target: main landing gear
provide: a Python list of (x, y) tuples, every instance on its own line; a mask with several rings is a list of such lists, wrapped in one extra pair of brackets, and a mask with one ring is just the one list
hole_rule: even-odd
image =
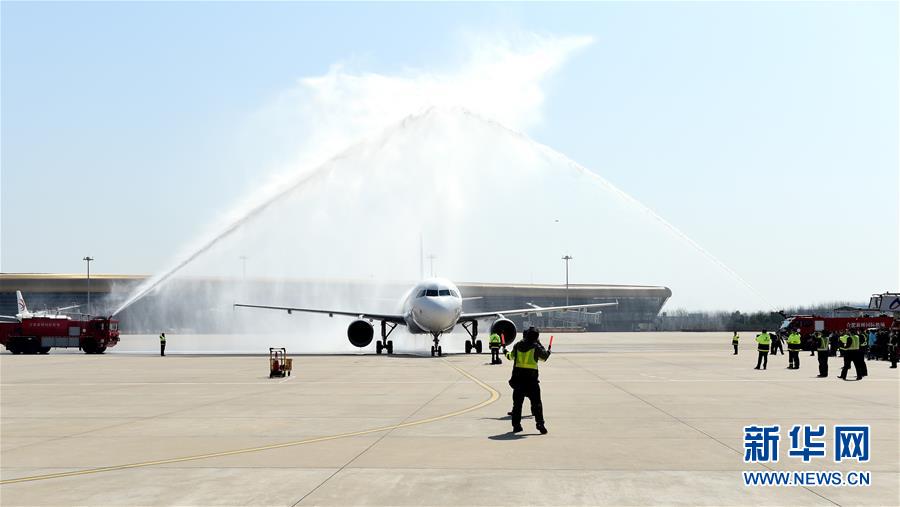
[(462, 326), (470, 336), (472, 340), (466, 340), (465, 345), (465, 349), (467, 354), (471, 353), (473, 350), (479, 354), (482, 352), (482, 341), (477, 339), (477, 321), (473, 321), (469, 322), (463, 322)]
[(397, 324), (383, 321), (381, 323), (381, 335), (382, 339), (376, 342), (376, 353), (380, 355), (384, 351), (389, 355), (393, 355), (393, 344), (392, 340), (387, 340), (387, 338), (397, 326)]

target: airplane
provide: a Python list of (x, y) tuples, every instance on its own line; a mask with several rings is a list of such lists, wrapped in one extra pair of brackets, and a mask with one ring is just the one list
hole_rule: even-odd
[(72, 309), (77, 308), (81, 305), (76, 305), (64, 307), (60, 307), (53, 310), (43, 310), (35, 312), (29, 311), (21, 291), (16, 290), (18, 313), (14, 316), (0, 315), (0, 320), (11, 320), (20, 322), (24, 319), (39, 317), (43, 318), (66, 319), (70, 319), (69, 315), (61, 315), (60, 312)]
[(517, 331), (515, 324), (506, 316), (553, 311), (611, 306), (619, 304), (614, 302), (516, 309), (469, 313), (462, 312), (463, 297), (455, 284), (443, 278), (429, 278), (418, 283), (404, 295), (400, 314), (373, 313), (235, 303), (233, 307), (240, 307), (287, 311), (287, 313), (304, 312), (357, 317), (348, 327), (347, 335), (350, 343), (359, 348), (369, 346), (374, 336), (374, 329), (371, 323), (375, 320), (381, 321), (381, 339), (376, 342), (376, 354), (386, 351), (388, 355), (393, 353), (393, 342), (387, 339), (397, 326), (405, 325), (411, 334), (432, 334), (431, 357), (443, 355), (440, 340), (442, 334), (451, 330), (459, 323), (469, 335), (465, 345), (466, 353), (482, 352), (482, 341), (477, 339), (478, 321), (493, 319), (489, 332), (502, 335), (508, 344), (515, 339)]

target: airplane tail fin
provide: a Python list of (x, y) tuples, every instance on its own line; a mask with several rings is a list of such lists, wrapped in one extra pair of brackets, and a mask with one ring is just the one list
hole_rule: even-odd
[(16, 290), (18, 313), (29, 313), (23, 296), (20, 290)]

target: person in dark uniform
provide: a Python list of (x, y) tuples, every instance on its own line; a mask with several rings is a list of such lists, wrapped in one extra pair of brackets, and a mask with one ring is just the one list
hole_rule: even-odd
[(159, 336), (160, 344), (160, 355), (165, 357), (166, 339), (165, 333), (161, 333), (160, 338)]
[(737, 331), (733, 331), (732, 343), (734, 351), (733, 355), (738, 355), (739, 336)]
[(852, 336), (856, 345), (857, 349), (853, 352), (852, 359), (857, 375), (857, 381), (867, 376), (867, 368), (865, 360), (865, 345), (866, 335), (865, 331), (855, 330)]
[(771, 353), (774, 357), (780, 351), (782, 355), (784, 355), (783, 346), (783, 338), (780, 332), (776, 332), (771, 334)]
[(828, 360), (830, 349), (829, 339), (820, 332), (816, 332), (815, 337), (817, 345), (817, 356), (819, 368), (819, 373), (818, 378), (823, 378), (827, 377), (828, 369)]
[(900, 335), (897, 331), (893, 331), (891, 334), (890, 340), (888, 344), (889, 350), (889, 357), (891, 364), (890, 368), (897, 368), (898, 359), (900, 359)]
[(530, 402), (532, 414), (535, 420), (537, 430), (542, 434), (547, 434), (543, 412), (538, 375), (538, 362), (548, 360), (551, 351), (545, 349), (538, 339), (540, 334), (533, 326), (523, 332), (523, 338), (513, 346), (512, 350), (506, 352), (506, 358), (514, 363), (512, 374), (509, 383), (513, 390), (513, 409), (511, 415), (511, 420), (514, 432), (522, 432), (521, 420), (523, 404), (526, 396)]
[[(843, 366), (839, 378), (843, 380), (847, 380), (846, 377), (854, 358), (854, 353), (858, 351), (859, 347), (858, 336), (854, 340), (854, 335), (847, 329), (839, 338), (841, 345), (841, 353), (843, 360)], [(857, 370), (857, 380), (861, 379), (858, 368)]]
[(758, 344), (758, 360), (755, 369), (760, 369), (761, 364), (763, 369), (767, 369), (767, 359), (772, 341), (771, 337), (766, 330), (762, 330), (762, 332), (755, 337)]

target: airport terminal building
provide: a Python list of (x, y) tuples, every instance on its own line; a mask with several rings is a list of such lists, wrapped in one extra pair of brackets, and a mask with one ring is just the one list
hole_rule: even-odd
[[(636, 331), (652, 329), (653, 323), (672, 293), (669, 288), (661, 286), (586, 284), (554, 285), (542, 284), (505, 284), (468, 282), (457, 284), (465, 298), (464, 311), (477, 312), (506, 309), (613, 302), (618, 302), (617, 306), (605, 307), (600, 311), (547, 312), (511, 318), (519, 327), (533, 325), (540, 328), (562, 328), (574, 331)], [(21, 290), (31, 312), (78, 304), (81, 312), (108, 315), (148, 276), (142, 275), (92, 275), (89, 282), (84, 274), (0, 274), (0, 314), (13, 316), (16, 312), (16, 291)], [(162, 329), (183, 329), (198, 333), (227, 333), (217, 315), (232, 308), (202, 308), (193, 302), (210, 300), (207, 296), (237, 283), (236, 279), (209, 277), (187, 277), (167, 282), (167, 295), (182, 303), (161, 305), (157, 293), (150, 294), (119, 314), (120, 328), (125, 333), (152, 333)], [(325, 284), (331, 292), (350, 295), (362, 301), (376, 292), (376, 284), (370, 281), (336, 280), (278, 280), (249, 278), (239, 281), (252, 301), (264, 301), (268, 304), (280, 304), (270, 300), (272, 293), (317, 294)], [(378, 295), (396, 295), (397, 300), (412, 285), (404, 283), (378, 283)], [(90, 311), (87, 305), (90, 292)], [(294, 305), (289, 300), (284, 305)]]

